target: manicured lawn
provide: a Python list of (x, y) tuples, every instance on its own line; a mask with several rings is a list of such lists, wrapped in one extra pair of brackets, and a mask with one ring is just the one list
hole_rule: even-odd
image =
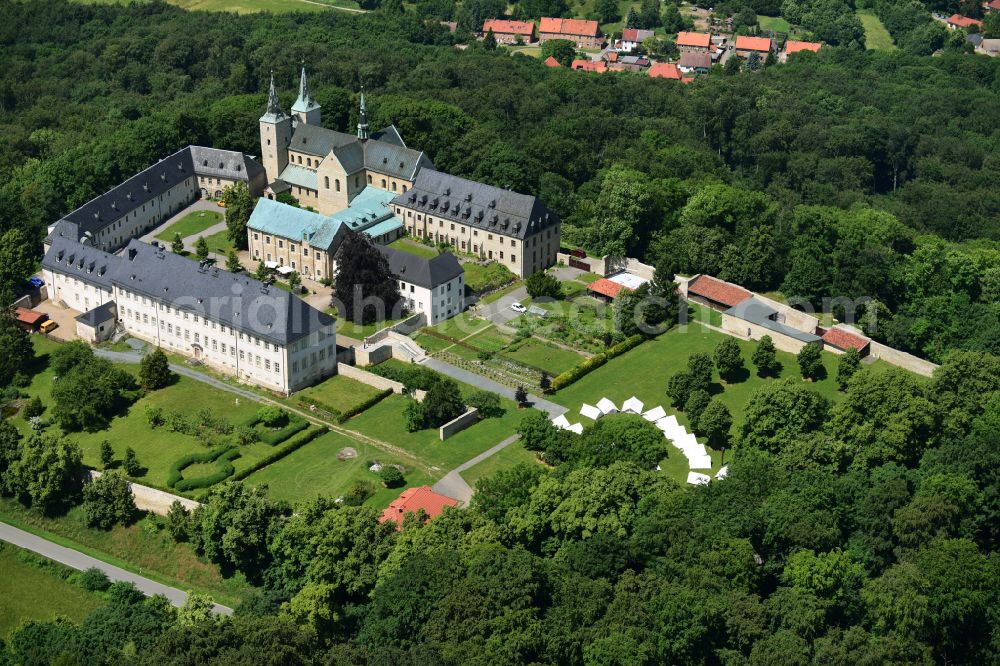
[[(486, 419), (444, 441), (440, 441), (437, 428), (410, 433), (406, 431), (402, 414), (408, 398), (401, 396), (391, 396), (372, 408), (346, 422), (344, 427), (397, 446), (425, 461), (432, 476), (438, 479), (450, 470), (513, 434), (523, 414), (511, 400), (502, 399), (502, 405), (506, 411), (502, 417)], [(462, 385), (465, 392), (473, 388)]]
[(169, 242), (173, 241), (176, 234), (179, 234), (182, 239), (198, 234), (216, 223), (223, 221), (223, 215), (218, 211), (193, 211), (156, 234), (157, 239)]
[(464, 264), (465, 281), (469, 288), (476, 292), (493, 289), (515, 280), (514, 274), (497, 262), (490, 262), (484, 265), (469, 262)]
[(11, 631), (27, 620), (48, 621), (59, 615), (65, 616), (75, 622), (82, 620), (89, 612), (101, 604), (100, 597), (69, 582), (66, 578), (75, 573), (71, 570), (5, 543), (0, 543), (0, 597), (0, 639), (7, 638)]
[(401, 238), (389, 244), (391, 248), (418, 256), (430, 259), (436, 257), (439, 253), (437, 249), (426, 245), (417, 241), (407, 238)]
[[(388, 489), (383, 486), (377, 474), (370, 472), (368, 468), (373, 461), (382, 464), (401, 464), (405, 469), (405, 487), (433, 483), (426, 472), (406, 458), (393, 456), (375, 447), (358, 441), (336, 432), (329, 432), (287, 456), (248, 477), (245, 481), (248, 485), (268, 484), (270, 493), (273, 497), (295, 503), (319, 496), (339, 497), (356, 481), (361, 480), (371, 482), (377, 491), (366, 503), (378, 507), (384, 507), (401, 492), (402, 488)], [(337, 458), (338, 451), (346, 447), (352, 447), (359, 453), (356, 458), (342, 461)]]
[(583, 361), (585, 357), (575, 352), (567, 350), (536, 340), (531, 340), (514, 351), (505, 353), (506, 356), (530, 366), (542, 369), (554, 376), (566, 371)]
[(304, 397), (313, 399), (324, 405), (343, 412), (365, 401), (379, 393), (378, 389), (358, 381), (342, 375), (335, 375), (315, 385), (298, 392), (294, 395), (293, 399)]
[(108, 531), (87, 528), (82, 507), (75, 507), (65, 516), (53, 518), (43, 516), (38, 512), (25, 508), (12, 499), (0, 498), (0, 519), (11, 524), (102, 560), (178, 588), (210, 594), (216, 601), (233, 607), (253, 589), (241, 574), (225, 579), (215, 565), (200, 559), (188, 543), (175, 543), (166, 531), (160, 528), (160, 519), (148, 517), (129, 527), (117, 526)]
[(867, 49), (884, 50), (894, 50), (896, 49), (891, 36), (881, 21), (872, 10), (864, 10), (858, 9), (856, 13), (864, 28), (865, 32), (865, 45)]
[(223, 230), (205, 237), (210, 252), (225, 256), (232, 250), (236, 249), (229, 239), (228, 234), (228, 230)]
[(761, 29), (787, 33), (791, 30), (791, 26), (785, 18), (777, 17), (772, 17), (761, 15), (757, 15), (758, 23)]
[(492, 475), (502, 469), (508, 469), (521, 463), (541, 465), (535, 453), (524, 448), (522, 442), (518, 441), (509, 445), (499, 452), (461, 473), (463, 479), (474, 488), (477, 481), (481, 479)]

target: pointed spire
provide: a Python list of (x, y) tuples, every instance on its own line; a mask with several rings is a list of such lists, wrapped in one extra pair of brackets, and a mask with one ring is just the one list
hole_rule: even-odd
[(360, 140), (368, 140), (368, 124), (366, 114), (366, 107), (363, 89), (362, 87), (360, 99), (360, 104), (359, 121), (357, 127), (357, 135)]
[(297, 103), (302, 102), (301, 103), (307, 106), (311, 103), (305, 68), (303, 59), (302, 63), (299, 87), (299, 94)]
[(268, 102), (267, 113), (272, 114), (279, 117), (284, 115), (283, 111), (281, 110), (276, 89), (273, 71), (271, 69), (270, 84)]

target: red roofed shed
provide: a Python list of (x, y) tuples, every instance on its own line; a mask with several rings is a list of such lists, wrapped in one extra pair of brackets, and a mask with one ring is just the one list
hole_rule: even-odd
[(587, 59), (576, 59), (572, 61), (571, 68), (575, 70), (603, 73), (608, 71), (608, 65), (605, 60), (595, 61)]
[(601, 278), (587, 285), (588, 291), (598, 296), (603, 296), (610, 300), (616, 298), (622, 290), (632, 291), (620, 283), (609, 280), (605, 278)]
[(561, 67), (561, 64), (552, 56), (550, 56), (542, 62), (548, 67)]
[(673, 63), (655, 63), (648, 69), (648, 74), (650, 77), (671, 79), (680, 81), (682, 79), (682, 75), (677, 65)]
[(870, 340), (860, 334), (851, 332), (841, 328), (831, 328), (822, 333), (821, 338), (825, 345), (829, 346), (838, 351), (845, 351), (851, 348), (858, 350), (862, 357), (868, 354)]
[(37, 331), (42, 323), (49, 317), (46, 314), (36, 311), (20, 307), (15, 308), (15, 322), (22, 328), (29, 331)]
[(699, 275), (689, 281), (687, 289), (688, 298), (718, 310), (726, 310), (737, 305), (754, 295), (749, 291), (737, 285), (732, 284), (707, 275)]
[(458, 501), (449, 497), (433, 492), (430, 486), (424, 486), (407, 489), (383, 511), (380, 522), (395, 521), (398, 529), (402, 527), (406, 514), (415, 513), (422, 509), (429, 519), (439, 516), (445, 507), (456, 506)]
[(809, 51), (818, 52), (822, 46), (822, 43), (804, 41), (788, 40), (785, 45), (785, 53), (790, 54), (802, 51)]

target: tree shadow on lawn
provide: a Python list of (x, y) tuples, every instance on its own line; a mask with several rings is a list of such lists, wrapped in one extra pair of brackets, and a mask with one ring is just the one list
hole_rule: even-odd
[(728, 386), (745, 382), (750, 379), (751, 375), (750, 371), (746, 367), (741, 367), (723, 377), (722, 378)]

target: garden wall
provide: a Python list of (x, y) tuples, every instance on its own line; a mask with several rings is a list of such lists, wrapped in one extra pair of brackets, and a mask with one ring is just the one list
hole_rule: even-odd
[[(153, 488), (129, 481), (134, 497), (136, 508), (160, 515), (166, 515), (174, 501), (179, 501), (189, 512), (201, 505), (196, 501), (175, 495)], [(88, 470), (90, 480), (100, 477), (102, 473), (96, 470)]]
[(362, 367), (372, 365), (376, 365), (392, 357), (392, 346), (388, 345), (380, 345), (372, 347), (354, 348), (355, 363)]
[(479, 420), (477, 408), (470, 408), (468, 411), (456, 418), (440, 426), (439, 433), (440, 439), (443, 441), (463, 430), (473, 425)]
[(869, 346), (869, 356), (924, 376), (930, 377), (939, 366), (931, 362), (872, 340)]
[(382, 390), (391, 389), (398, 394), (403, 394), (405, 391), (403, 384), (380, 376), (356, 367), (343, 364), (338, 364), (338, 372), (344, 376), (353, 379)]

